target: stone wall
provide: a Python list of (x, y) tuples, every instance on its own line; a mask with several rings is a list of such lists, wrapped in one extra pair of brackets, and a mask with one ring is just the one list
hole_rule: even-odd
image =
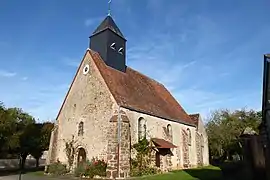
[[(56, 158), (52, 159), (58, 159), (62, 162), (66, 163), (67, 159), (65, 151), (65, 142), (70, 141), (73, 135), (76, 142), (76, 147), (80, 147), (85, 149), (87, 157), (90, 160), (97, 157), (106, 160), (107, 146), (108, 142), (107, 137), (107, 132), (109, 125), (109, 120), (113, 113), (113, 109), (117, 109), (115, 101), (106, 85), (91, 56), (88, 51), (87, 51), (83, 59), (61, 109), (57, 119), (58, 127), (57, 147)], [(80, 122), (83, 122), (83, 135), (78, 135), (78, 126)], [(89, 72), (84, 74), (85, 66), (89, 66)], [(76, 162), (75, 158), (74, 162)]]
[[(169, 140), (164, 130), (165, 129), (166, 129), (168, 124), (170, 124), (172, 128), (172, 143), (178, 147), (176, 148), (171, 149), (172, 151), (172, 156), (164, 159), (162, 160), (162, 164), (167, 168), (174, 169), (178, 169), (183, 168), (183, 155), (183, 151), (182, 146), (183, 148), (184, 143), (182, 135), (182, 130), (186, 130), (189, 128), (191, 132), (191, 143), (189, 155), (189, 159), (191, 166), (195, 167), (197, 166), (196, 145), (195, 136), (196, 138), (196, 127), (184, 124), (163, 119), (149, 115), (148, 115), (134, 111), (128, 109), (122, 108), (126, 113), (129, 119), (130, 119), (131, 131), (131, 144), (134, 144), (138, 142), (138, 121), (141, 117), (145, 119), (146, 120), (147, 130), (147, 137), (148, 139), (153, 138), (161, 138)], [(169, 159), (171, 159), (171, 168), (167, 165), (170, 164)], [(134, 154), (132, 154), (132, 157), (134, 157)]]
[(130, 150), (131, 152), (130, 145), (130, 127), (129, 120), (123, 111), (119, 112), (115, 112), (117, 113), (111, 118), (109, 128), (108, 134), (107, 138), (108, 138), (107, 160), (108, 164), (107, 171), (107, 178), (113, 179), (116, 178), (120, 178), (118, 179), (130, 177), (129, 176), (130, 172), (130, 155), (131, 157)]
[(50, 141), (48, 154), (46, 160), (46, 165), (48, 165), (56, 161), (57, 159), (56, 160), (57, 154), (57, 149), (58, 133), (58, 126), (59, 125), (55, 124), (53, 129), (52, 130), (50, 138)]
[(201, 117), (199, 117), (197, 132), (202, 136), (201, 144), (203, 145), (202, 150), (202, 157), (203, 165), (205, 166), (209, 165), (209, 153), (208, 138), (206, 130), (203, 122)]
[(197, 131), (196, 136), (196, 141), (197, 155), (197, 164), (200, 166), (204, 165), (203, 164), (203, 155), (202, 151), (203, 153), (202, 146), (202, 142), (203, 144), (201, 136)]

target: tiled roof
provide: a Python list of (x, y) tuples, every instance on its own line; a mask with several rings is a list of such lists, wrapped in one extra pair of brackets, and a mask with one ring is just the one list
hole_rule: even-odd
[(176, 148), (178, 147), (172, 144), (172, 143), (167, 141), (163, 139), (155, 138), (153, 138), (151, 139), (157, 148), (167, 148), (165, 149), (170, 148)]
[(128, 67), (126, 69), (125, 73), (114, 69), (106, 65), (98, 53), (91, 50), (89, 50), (92, 57), (107, 85), (113, 96), (119, 105), (126, 108), (136, 111), (162, 118), (188, 124), (190, 125), (194, 125), (194, 123), (189, 116), (180, 105), (163, 85), (148, 77)]

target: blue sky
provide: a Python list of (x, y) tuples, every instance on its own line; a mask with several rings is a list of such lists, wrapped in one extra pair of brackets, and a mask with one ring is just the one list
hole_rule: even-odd
[[(270, 52), (270, 24), (269, 13), (270, 1), (266, 0), (166, 0), (112, 0), (112, 15), (127, 40), (127, 62), (129, 66), (163, 83), (172, 93), (188, 113), (201, 112), (206, 118), (212, 110), (223, 108), (237, 109), (244, 107), (256, 109), (261, 109), (262, 70), (263, 54)], [(16, 106), (22, 108), (41, 121), (54, 119), (58, 111), (79, 64), (88, 46), (88, 37), (107, 14), (107, 0), (81, 0), (77, 1), (67, 0), (63, 1), (49, 0), (0, 0), (0, 63), (0, 100), (8, 107)]]

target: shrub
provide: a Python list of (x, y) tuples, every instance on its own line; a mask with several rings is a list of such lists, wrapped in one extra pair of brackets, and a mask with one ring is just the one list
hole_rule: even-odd
[(87, 161), (87, 162), (83, 164), (78, 166), (75, 170), (75, 176), (80, 177), (85, 176), (91, 178), (93, 178), (95, 175), (100, 176), (106, 176), (106, 172), (107, 164), (102, 160), (94, 159), (94, 157), (91, 161)]
[(67, 173), (68, 172), (65, 164), (62, 164), (62, 163), (58, 161), (58, 162), (53, 163), (48, 166), (48, 173), (55, 175), (63, 175)]
[(92, 159), (92, 166), (94, 174), (95, 175), (102, 176), (106, 176), (106, 172), (107, 164), (102, 160), (98, 160)]
[(139, 176), (149, 175), (153, 175), (161, 172), (160, 171), (160, 170), (154, 167), (150, 167), (146, 166), (144, 168), (140, 169), (137, 167), (132, 167), (131, 169), (130, 176), (134, 177)]
[(85, 165), (81, 164), (82, 165), (77, 166), (75, 169), (74, 173), (75, 177), (80, 177), (84, 175), (85, 173)]

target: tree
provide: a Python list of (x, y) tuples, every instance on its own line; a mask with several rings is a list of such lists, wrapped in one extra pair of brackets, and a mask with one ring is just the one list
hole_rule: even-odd
[(18, 108), (10, 108), (6, 109), (6, 119), (5, 121), (10, 123), (11, 125), (12, 123), (12, 129), (10, 129), (11, 134), (5, 144), (6, 149), (8, 149), (9, 153), (14, 154), (19, 154), (22, 159), (22, 168), (24, 168), (25, 161), (27, 156), (32, 148), (35, 148), (34, 143), (34, 137), (32, 133), (33, 133), (35, 120), (32, 116)]
[(45, 122), (42, 124), (41, 133), (41, 145), (43, 150), (47, 150), (49, 149), (49, 145), (50, 141), (51, 132), (54, 126), (54, 124), (50, 122)]
[(12, 135), (13, 137), (13, 132), (16, 131), (16, 120), (11, 116), (10, 111), (9, 111), (4, 107), (3, 103), (0, 102), (0, 149), (1, 155), (5, 155), (8, 151), (9, 149), (9, 145), (12, 146), (17, 146), (17, 142), (10, 142)]
[(22, 167), (23, 169), (27, 155), (30, 154), (36, 159), (36, 165), (39, 166), (39, 160), (42, 155), (43, 151), (48, 150), (49, 146), (50, 137), (51, 131), (53, 127), (53, 123), (48, 122), (42, 123), (35, 123), (35, 119), (30, 115), (19, 108), (6, 108), (2, 102), (0, 102), (0, 154), (2, 158), (5, 158), (9, 155), (13, 156), (18, 157), (18, 154), (22, 159)]
[(226, 110), (218, 110), (212, 113), (212, 114), (206, 125), (206, 128), (208, 136), (209, 144), (209, 148), (211, 156), (217, 157), (223, 159), (227, 159), (231, 157), (231, 155), (236, 154), (242, 155), (241, 148), (239, 145), (240, 140), (240, 136), (243, 132), (246, 127), (249, 127), (253, 129), (258, 132), (258, 127), (261, 121), (261, 112), (257, 112), (253, 110), (249, 110), (243, 109), (234, 111), (230, 111), (225, 109)]
[(142, 169), (146, 169), (150, 166), (151, 158), (151, 152), (152, 148), (149, 141), (144, 137), (137, 143), (133, 145), (133, 147), (136, 151), (136, 157), (137, 158), (133, 159), (133, 166), (134, 168), (138, 168), (138, 171), (141, 172), (144, 170)]
[(41, 123), (34, 124), (34, 129), (32, 130), (32, 134), (34, 137), (33, 141), (32, 142), (34, 146), (35, 147), (30, 150), (30, 154), (36, 159), (36, 167), (40, 166), (39, 165), (39, 160), (45, 150), (48, 150), (49, 146), (50, 137), (52, 128), (53, 128), (53, 124), (49, 122), (46, 122), (41, 124)]

